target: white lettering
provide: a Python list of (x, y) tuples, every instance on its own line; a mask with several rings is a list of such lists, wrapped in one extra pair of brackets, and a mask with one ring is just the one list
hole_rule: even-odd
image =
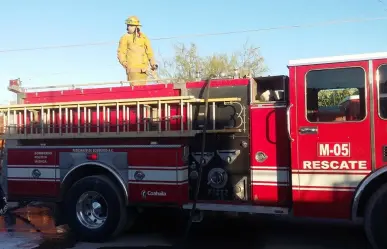
[(339, 167), (338, 162), (336, 161), (331, 161), (330, 164), (330, 168), (334, 169), (338, 169)]
[(344, 143), (346, 144), (342, 144), (341, 147), (341, 152), (342, 156), (346, 157), (350, 156), (349, 145), (349, 143)]
[(34, 163), (37, 164), (46, 164), (47, 162), (47, 160), (34, 160)]
[(303, 169), (308, 170), (314, 169), (315, 170), (367, 170), (367, 161), (341, 161), (341, 162), (334, 160), (330, 161), (303, 161)]
[(52, 155), (52, 152), (34, 152), (34, 155)]
[(366, 163), (368, 162), (364, 161), (359, 161), (359, 169), (367, 169), (367, 164)]
[(99, 153), (108, 152), (112, 152), (115, 150), (111, 149), (73, 149), (72, 152), (79, 153)]
[(304, 161), (303, 164), (303, 168), (306, 169), (312, 169), (311, 164), (311, 162), (309, 161)]
[(327, 144), (319, 144), (320, 157), (321, 156), (328, 156), (329, 154), (329, 145)]
[(329, 162), (327, 161), (322, 161), (321, 163), (322, 167), (320, 167), (324, 170), (325, 170), (329, 169), (330, 165), (329, 167)]
[(334, 144), (333, 148), (333, 152), (335, 156), (340, 156), (341, 152), (341, 146), (338, 144)]
[(53, 152), (47, 151), (42, 151), (38, 152), (34, 152), (34, 163), (37, 164), (47, 164), (48, 162), (48, 157), (53, 155)]
[(327, 144), (322, 143), (318, 143), (318, 151), (317, 153), (319, 157), (349, 157), (350, 155), (350, 144), (348, 143), (325, 143)]
[[(167, 196), (166, 192), (162, 191), (148, 191), (147, 190), (146, 195), (151, 196)], [(145, 191), (142, 191), (142, 195), (144, 195)]]
[(320, 161), (313, 161), (312, 164), (313, 167), (311, 168), (316, 169), (321, 169), (320, 165)]
[(340, 164), (341, 169), (345, 169), (349, 170), (350, 169), (348, 163), (349, 162), (343, 161), (342, 160), (341, 166)]

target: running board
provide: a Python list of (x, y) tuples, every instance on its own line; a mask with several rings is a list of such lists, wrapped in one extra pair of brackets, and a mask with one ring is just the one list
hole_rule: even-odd
[[(275, 207), (262, 206), (242, 205), (223, 204), (203, 203), (197, 203), (196, 206), (197, 209), (205, 211), (216, 211), (233, 212), (250, 213), (271, 214), (275, 214), (288, 215), (289, 213), (289, 208)], [(191, 203), (183, 205), (183, 209), (192, 209), (193, 204)]]

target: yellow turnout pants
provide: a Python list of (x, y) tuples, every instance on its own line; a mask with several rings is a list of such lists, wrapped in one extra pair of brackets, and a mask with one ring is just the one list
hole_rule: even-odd
[[(132, 70), (128, 69), (127, 72), (127, 81), (128, 81), (134, 86), (142, 85), (146, 85), (148, 76), (146, 73), (141, 70)], [(140, 82), (135, 82), (137, 81), (139, 81)], [(132, 82), (133, 80), (134, 82)]]

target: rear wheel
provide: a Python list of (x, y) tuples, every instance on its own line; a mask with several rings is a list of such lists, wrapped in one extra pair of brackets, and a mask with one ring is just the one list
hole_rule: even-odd
[(75, 234), (80, 240), (92, 242), (103, 241), (120, 234), (125, 226), (127, 221), (127, 210), (125, 204), (124, 198), (116, 185), (108, 177), (101, 175), (96, 175), (83, 178), (74, 184), (66, 195), (66, 199), (65, 204), (68, 224)]
[(370, 243), (374, 249), (383, 249), (387, 248), (387, 237), (385, 233), (387, 230), (387, 184), (385, 184), (377, 191), (373, 195), (368, 202), (366, 208), (364, 221), (365, 231), (367, 236)]

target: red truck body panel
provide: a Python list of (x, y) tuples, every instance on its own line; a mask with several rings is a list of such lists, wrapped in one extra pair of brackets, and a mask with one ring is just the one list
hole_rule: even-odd
[[(131, 148), (113, 147), (108, 150), (111, 152), (124, 152), (127, 156), (127, 162), (129, 198), (129, 202), (165, 202), (169, 203), (182, 204), (188, 202), (188, 183), (187, 179), (181, 181), (178, 174), (182, 175), (187, 168), (183, 160), (184, 156), (184, 147), (174, 148)], [(60, 193), (61, 184), (59, 155), (66, 152), (71, 153), (76, 153), (83, 152), (83, 149), (62, 148), (52, 149), (36, 149), (10, 149), (8, 152), (8, 191), (11, 196), (34, 197), (47, 197), (56, 198)], [(162, 194), (163, 191), (166, 196), (154, 196), (150, 195), (144, 200), (141, 192), (145, 189), (148, 191), (157, 191)], [(134, 178), (134, 174), (138, 171), (145, 172), (146, 177), (139, 183)], [(37, 169), (40, 171), (41, 176), (37, 179), (31, 179), (32, 171)]]
[[(291, 203), (291, 191), (290, 170), (289, 145), (286, 127), (286, 106), (284, 102), (282, 105), (274, 104), (254, 104), (250, 106), (251, 138), (251, 150), (250, 157), (252, 176), (251, 183), (252, 195), (252, 199), (255, 204), (266, 205), (278, 205), (285, 206)], [(256, 160), (256, 152), (264, 152), (267, 159), (261, 162)]]

